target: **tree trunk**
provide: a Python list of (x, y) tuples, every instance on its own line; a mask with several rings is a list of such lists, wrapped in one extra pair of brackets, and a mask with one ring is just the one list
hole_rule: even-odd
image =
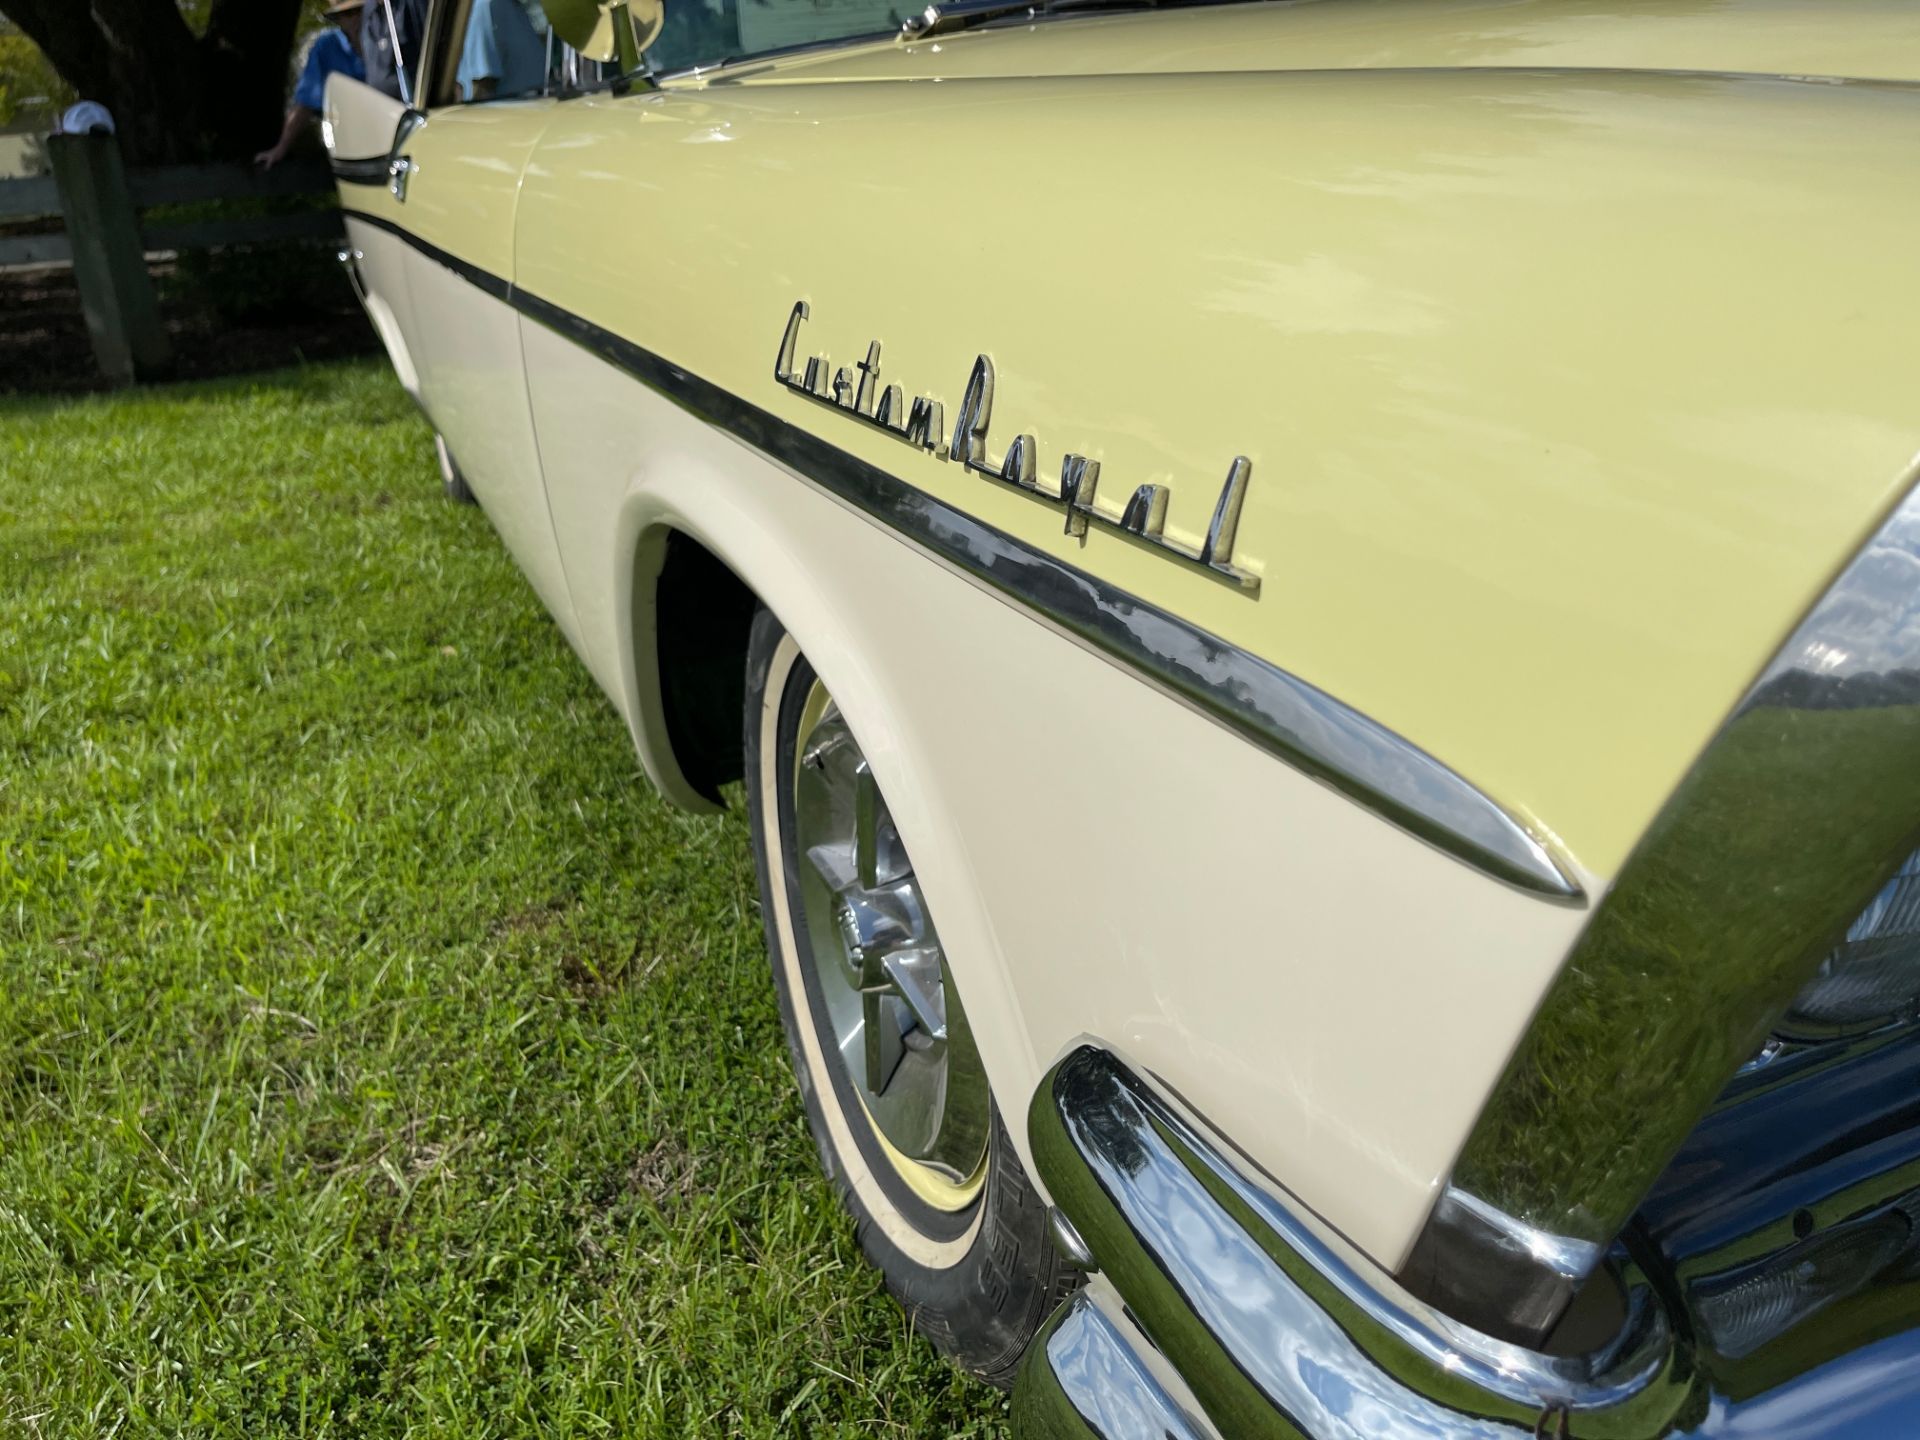
[(194, 158), (196, 136), (203, 129), (199, 111), (212, 98), (196, 88), (195, 39), (172, 0), (63, 0), (67, 4), (90, 15), (106, 53), (113, 98), (97, 97), (114, 115), (123, 152), (132, 163), (172, 162)]
[(286, 91), (288, 59), (301, 0), (215, 0), (205, 32), (196, 38), (182, 17), (174, 0), (0, 0), (0, 8), (42, 51), (57, 72), (85, 98), (103, 102), (114, 116), (124, 154), (134, 164), (176, 163), (199, 159), (244, 159), (271, 142), (279, 128)]
[(203, 119), (208, 154), (245, 160), (272, 142), (279, 130), (288, 100), (288, 64), (302, 0), (214, 0), (207, 27), (199, 41), (201, 94), (218, 98)]

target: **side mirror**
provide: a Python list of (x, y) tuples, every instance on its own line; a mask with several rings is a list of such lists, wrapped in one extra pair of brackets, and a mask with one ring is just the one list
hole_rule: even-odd
[(624, 73), (638, 68), (640, 56), (660, 34), (664, 17), (663, 0), (547, 0), (543, 7), (553, 31), (561, 40), (586, 59), (602, 62), (615, 62)]

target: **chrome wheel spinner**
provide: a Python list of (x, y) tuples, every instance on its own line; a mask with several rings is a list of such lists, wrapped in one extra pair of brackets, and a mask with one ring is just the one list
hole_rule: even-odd
[(801, 895), (816, 977), (840, 1057), (877, 1131), (898, 1157), (927, 1167), (952, 1182), (964, 1181), (977, 1171), (986, 1151), (989, 1105), (985, 1076), (947, 970), (945, 957), (909, 858), (870, 767), (837, 705), (818, 684), (802, 716), (794, 797)]

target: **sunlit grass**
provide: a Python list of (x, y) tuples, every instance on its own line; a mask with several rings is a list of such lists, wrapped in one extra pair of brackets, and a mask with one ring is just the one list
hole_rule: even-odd
[(0, 1434), (979, 1435), (1000, 1429), (1004, 1403), (939, 1362), (880, 1289), (814, 1165), (769, 991), (744, 817), (686, 818), (648, 791), (621, 728), (478, 514), (441, 501), (426, 429), (383, 369), (368, 363), (82, 402), (0, 401)]

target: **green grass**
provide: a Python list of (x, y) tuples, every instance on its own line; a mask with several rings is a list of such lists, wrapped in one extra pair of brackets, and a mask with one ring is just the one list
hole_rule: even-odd
[(694, 819), (667, 809), (644, 784), (625, 733), (477, 513), (441, 501), (426, 429), (382, 367), (361, 364), (75, 402), (0, 400), (0, 1435), (989, 1435), (1004, 1425), (1004, 1402), (939, 1361), (883, 1293), (816, 1168), (771, 1000), (744, 815)]

